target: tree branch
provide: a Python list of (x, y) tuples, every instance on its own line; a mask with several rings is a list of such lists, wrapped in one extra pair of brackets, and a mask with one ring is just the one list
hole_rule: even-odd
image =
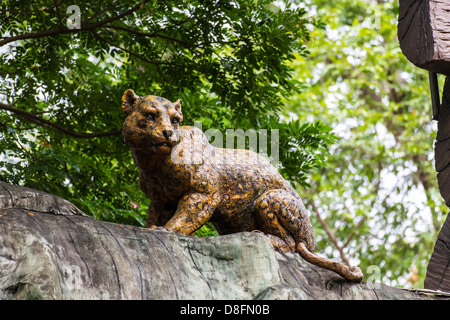
[(83, 31), (92, 30), (119, 19), (128, 15), (138, 10), (140, 7), (151, 0), (144, 0), (143, 2), (132, 8), (116, 16), (112, 17), (99, 22), (90, 24), (86, 26), (75, 29), (62, 28), (51, 30), (42, 31), (33, 33), (27, 33), (5, 38), (0, 42), (0, 46), (18, 40), (37, 38), (44, 37), (52, 35), (57, 35), (69, 33), (75, 33)]
[(157, 33), (148, 33), (135, 30), (127, 28), (121, 26), (117, 26), (108, 24), (107, 25), (103, 25), (103, 27), (125, 31), (139, 36), (148, 37), (156, 37), (179, 43), (185, 46), (186, 46), (190, 45), (188, 43), (179, 39), (174, 38)]
[(117, 0), (112, 1), (105, 9), (101, 10), (101, 6), (103, 2), (103, 0), (101, 0), (98, 5), (97, 11), (90, 17), (87, 19), (87, 23), (88, 22), (92, 20), (98, 16), (111, 9), (117, 1)]
[(366, 216), (363, 216), (358, 223), (351, 232), (348, 236), (346, 240), (343, 244), (342, 247), (345, 248), (350, 242), (353, 237), (356, 233), (356, 231), (360, 228), (367, 218)]
[(339, 253), (341, 258), (344, 262), (346, 265), (350, 265), (350, 263), (343, 250), (343, 248), (339, 243), (335, 235), (331, 230), (328, 225), (319, 213), (317, 208), (313, 199), (311, 197), (310, 202), (312, 207), (319, 221), (327, 234), (335, 246)]
[(170, 62), (157, 61), (149, 60), (143, 56), (132, 51), (124, 48), (118, 45), (113, 43), (105, 38), (101, 36), (97, 33), (97, 32), (93, 31), (91, 32), (99, 39), (105, 42), (112, 47), (114, 47), (119, 49), (143, 61), (156, 66), (163, 65), (170, 65), (175, 66), (181, 68), (185, 68), (193, 70), (197, 70), (196, 69), (188, 65), (183, 65), (177, 64)]
[(115, 44), (101, 36), (96, 32), (94, 31), (91, 32), (99, 39), (105, 42), (111, 46), (119, 49), (146, 62), (151, 64), (155, 65), (166, 64), (163, 62), (161, 62), (149, 60), (141, 55), (138, 54), (131, 51), (120, 46)]
[(78, 133), (64, 127), (58, 124), (37, 116), (29, 112), (18, 109), (6, 104), (0, 102), (0, 109), (6, 110), (14, 113), (25, 118), (30, 121), (36, 124), (41, 126), (52, 127), (64, 133), (72, 136), (76, 138), (93, 138), (98, 137), (117, 136), (121, 135), (121, 130), (116, 130), (108, 132), (100, 133)]

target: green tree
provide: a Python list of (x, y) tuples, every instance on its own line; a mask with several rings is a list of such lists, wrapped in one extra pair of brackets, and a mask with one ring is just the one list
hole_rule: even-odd
[(32, 187), (66, 198), (94, 217), (118, 222), (143, 225), (148, 201), (139, 190), (137, 170), (121, 137), (121, 128), (124, 117), (121, 111), (121, 95), (130, 87), (139, 95), (156, 94), (172, 100), (181, 99), (186, 125), (201, 120), (204, 128), (279, 129), (282, 145), (280, 159), (283, 174), (299, 185), (306, 185), (306, 175), (309, 170), (323, 166), (327, 146), (336, 141), (329, 128), (318, 122), (281, 121), (282, 97), (302, 90), (302, 83), (292, 77), (292, 68), (288, 64), (297, 55), (304, 56), (308, 53), (305, 44), (309, 39), (309, 28), (322, 26), (315, 19), (306, 17), (306, 9), (290, 6), (289, 0), (280, 8), (267, 1), (224, 0), (162, 1), (126, 1), (104, 0), (76, 2), (60, 0), (21, 1), (3, 0), (0, 15), (0, 179), (10, 183)]
[(360, 265), (363, 270), (372, 270), (366, 276), (388, 284), (418, 287), (422, 286), (428, 261), (433, 249), (437, 234), (448, 210), (439, 193), (433, 162), (433, 149), (437, 126), (432, 118), (427, 72), (412, 65), (402, 54), (397, 38), (398, 1), (346, 0), (332, 1), (312, 0), (307, 2), (310, 9), (315, 10), (327, 25), (326, 31), (316, 30), (311, 33), (310, 54), (306, 59), (300, 56), (292, 62), (297, 78), (304, 81), (308, 89), (287, 99), (286, 116), (297, 118), (301, 121), (321, 120), (332, 127), (341, 140), (333, 148), (327, 165), (310, 177), (311, 188), (302, 193), (307, 206), (312, 214), (319, 251), (325, 251), (331, 256), (339, 256), (345, 261)]

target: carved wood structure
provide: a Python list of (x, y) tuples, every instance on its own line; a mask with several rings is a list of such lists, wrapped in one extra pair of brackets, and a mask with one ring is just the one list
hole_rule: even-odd
[(425, 0), (421, 1), (415, 0), (400, 0), (399, 16), (398, 21), (398, 36), (403, 54), (415, 65), (421, 68), (431, 71), (449, 76), (450, 72), (450, 1), (446, 0)]
[[(432, 72), (450, 76), (450, 0), (400, 0), (398, 24), (398, 36), (403, 54), (415, 65)], [(447, 77), (443, 91), (442, 102), (438, 107), (438, 129), (435, 147), (435, 165), (440, 192), (445, 201), (446, 205), (450, 207), (450, 83)], [(448, 216), (436, 241), (433, 254), (430, 259), (424, 284), (425, 288), (450, 292), (450, 221)]]

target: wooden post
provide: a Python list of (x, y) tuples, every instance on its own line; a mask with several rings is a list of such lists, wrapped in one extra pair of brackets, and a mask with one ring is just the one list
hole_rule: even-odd
[(450, 0), (425, 0), (421, 1), (415, 0), (400, 0), (398, 24), (398, 36), (403, 54), (415, 65), (421, 68), (431, 71), (449, 76), (450, 72)]
[[(430, 85), (436, 80), (431, 78), (436, 72), (450, 77), (450, 0), (399, 0), (398, 37), (403, 54), (416, 66), (430, 71)], [(435, 147), (435, 165), (440, 192), (445, 201), (446, 205), (450, 207), (450, 81), (447, 77), (442, 97), (442, 105), (435, 86), (431, 86), (430, 98), (433, 102), (433, 118), (438, 121), (438, 129)], [(450, 219), (448, 216), (441, 230), (428, 265), (424, 288), (450, 292)]]

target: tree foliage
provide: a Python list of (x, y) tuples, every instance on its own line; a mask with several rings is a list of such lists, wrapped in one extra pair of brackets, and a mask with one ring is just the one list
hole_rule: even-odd
[(436, 137), (436, 122), (431, 120), (432, 114), (427, 72), (416, 67), (407, 61), (400, 49), (397, 36), (398, 1), (345, 0), (333, 1), (311, 0), (308, 7), (314, 9), (327, 25), (325, 32), (316, 29), (311, 35), (312, 43), (308, 44), (311, 52), (307, 59), (300, 57), (292, 62), (299, 79), (305, 79), (306, 90), (286, 101), (288, 114), (296, 114), (301, 121), (308, 119), (320, 119), (333, 128), (340, 141), (332, 149), (328, 164), (311, 177), (310, 183), (312, 187), (303, 195), (308, 208), (312, 214), (319, 251), (325, 250), (331, 256), (339, 256), (343, 259), (360, 265), (366, 271), (366, 278), (395, 285), (419, 287), (423, 285), (426, 269), (438, 232), (448, 210), (439, 193), (434, 165), (434, 141)]
[(285, 144), (280, 151), (281, 171), (295, 183), (306, 186), (306, 172), (323, 165), (327, 146), (336, 141), (329, 128), (318, 122), (282, 121), (279, 114), (283, 106), (282, 97), (302, 90), (302, 83), (292, 77), (292, 68), (288, 63), (297, 55), (306, 56), (310, 29), (322, 25), (306, 15), (306, 10), (286, 4), (278, 7), (267, 1), (227, 1), (223, 0), (171, 1), (125, 1), (103, 0), (78, 2), (80, 25), (73, 27), (77, 12), (69, 8), (74, 2), (61, 0), (21, 1), (2, 1), (0, 16), (0, 180), (31, 187), (64, 197), (98, 219), (143, 225), (148, 201), (139, 190), (137, 170), (121, 137), (121, 128), (124, 117), (121, 111), (121, 95), (130, 87), (139, 95), (155, 94), (172, 100), (181, 99), (186, 125), (202, 120), (204, 130), (209, 128), (280, 129), (280, 139)]

